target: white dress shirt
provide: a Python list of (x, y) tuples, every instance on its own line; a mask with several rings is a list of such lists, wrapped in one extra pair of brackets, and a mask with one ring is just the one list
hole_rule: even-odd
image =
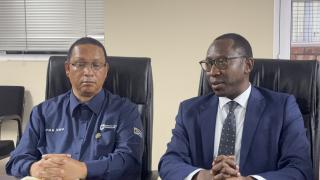
[[(234, 99), (233, 101), (237, 101), (238, 105), (234, 111), (235, 116), (236, 120), (236, 132), (235, 151), (235, 155), (237, 164), (240, 164), (240, 153), (242, 136), (244, 117), (245, 119), (245, 114), (247, 105), (251, 90), (251, 85), (247, 88), (248, 89)], [(217, 113), (215, 128), (215, 134), (214, 145), (213, 160), (218, 154), (219, 145), (220, 141), (221, 133), (223, 126), (223, 124), (226, 118), (229, 111), (229, 108), (227, 104), (228, 102), (232, 101), (232, 100), (227, 98), (225, 97), (219, 97), (219, 104), (218, 108)]]
[[(240, 162), (240, 158), (241, 142), (242, 138), (243, 126), (248, 101), (251, 91), (251, 83), (248, 88), (241, 94), (234, 99), (232, 99), (238, 103), (238, 105), (234, 112), (236, 120), (236, 132), (235, 153), (236, 162), (239, 166)], [(233, 100), (224, 97), (219, 97), (219, 104), (217, 112), (215, 128), (215, 133), (213, 159), (218, 156), (218, 152), (220, 140), (222, 128), (225, 120), (229, 111), (229, 108), (227, 104), (227, 103)], [(191, 180), (194, 175), (201, 170), (203, 169), (199, 168), (188, 175), (185, 179), (186, 180)], [(251, 175), (251, 177), (253, 177), (258, 180), (264, 180), (264, 178), (260, 176), (255, 175)]]

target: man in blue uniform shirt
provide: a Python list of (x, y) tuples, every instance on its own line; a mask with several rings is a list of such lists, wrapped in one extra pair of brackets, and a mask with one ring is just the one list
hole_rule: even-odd
[(41, 179), (139, 179), (140, 176), (143, 150), (143, 137), (142, 126), (139, 113), (136, 106), (128, 100), (112, 94), (102, 88), (109, 69), (106, 52), (103, 45), (95, 39), (85, 37), (78, 40), (70, 47), (67, 60), (65, 64), (65, 70), (73, 88), (66, 93), (46, 101), (33, 108), (28, 125), (19, 144), (15, 150), (11, 153), (11, 157), (6, 166), (6, 170), (8, 174), (18, 177), (31, 176)]
[(249, 81), (249, 76), (254, 64), (251, 47), (248, 41), (238, 34), (224, 34), (215, 39), (208, 50), (206, 59), (200, 62), (214, 93), (190, 99), (181, 103), (171, 141), (168, 145), (167, 150), (161, 159), (159, 165), (160, 176), (164, 180), (182, 179), (187, 180), (210, 180), (214, 179), (229, 180), (250, 180), (254, 179), (287, 180), (312, 180), (312, 167), (310, 155), (310, 146), (305, 133), (302, 116), (294, 97), (290, 95), (252, 86)]

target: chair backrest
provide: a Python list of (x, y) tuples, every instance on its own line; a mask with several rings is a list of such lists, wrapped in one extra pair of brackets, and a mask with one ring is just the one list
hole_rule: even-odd
[[(144, 145), (145, 147), (143, 155), (142, 172), (142, 178), (151, 171), (151, 164), (153, 121), (153, 83), (151, 67), (151, 58), (125, 57), (116, 57), (108, 56), (108, 60), (110, 67), (107, 78), (104, 84), (104, 88), (122, 97), (126, 97), (136, 104), (137, 104), (141, 117), (145, 132)], [(66, 59), (66, 56), (51, 56), (49, 60), (47, 73), (46, 94), (46, 99), (54, 97), (67, 91), (71, 88), (70, 82), (66, 76), (64, 68), (64, 63)]]
[(21, 126), (23, 114), (24, 94), (24, 87), (22, 86), (0, 86), (0, 120), (13, 120), (17, 121), (18, 125), (18, 132), (17, 143), (18, 143), (21, 137), (22, 133), (22, 128)]
[[(320, 112), (319, 99), (320, 77), (319, 62), (315, 61), (298, 61), (286, 60), (264, 59), (256, 59), (253, 70), (250, 75), (250, 82), (254, 85), (270, 89), (274, 91), (292, 94), (295, 96), (300, 109), (303, 116), (305, 128), (306, 128), (308, 138), (311, 144), (311, 154), (312, 156), (315, 179), (319, 179), (319, 158), (320, 144), (319, 137), (320, 139), (319, 128), (319, 110)], [(199, 95), (207, 94), (211, 91), (204, 73), (202, 72), (201, 74), (199, 90)]]

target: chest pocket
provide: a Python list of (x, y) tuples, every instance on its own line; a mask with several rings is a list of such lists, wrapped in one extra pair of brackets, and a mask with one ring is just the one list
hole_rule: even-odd
[(115, 145), (115, 131), (113, 130), (108, 130), (100, 133), (102, 135), (96, 141), (96, 151), (95, 155), (97, 159), (101, 157), (101, 156), (105, 156), (114, 151)]

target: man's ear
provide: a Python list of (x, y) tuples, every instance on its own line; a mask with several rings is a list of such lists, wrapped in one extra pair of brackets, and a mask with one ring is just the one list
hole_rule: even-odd
[(66, 75), (69, 79), (70, 70), (70, 67), (68, 62), (67, 61), (64, 63), (65, 73), (66, 71)]
[(250, 57), (246, 59), (245, 64), (245, 73), (250, 74), (250, 73), (253, 69), (254, 65), (254, 59), (251, 57)]

